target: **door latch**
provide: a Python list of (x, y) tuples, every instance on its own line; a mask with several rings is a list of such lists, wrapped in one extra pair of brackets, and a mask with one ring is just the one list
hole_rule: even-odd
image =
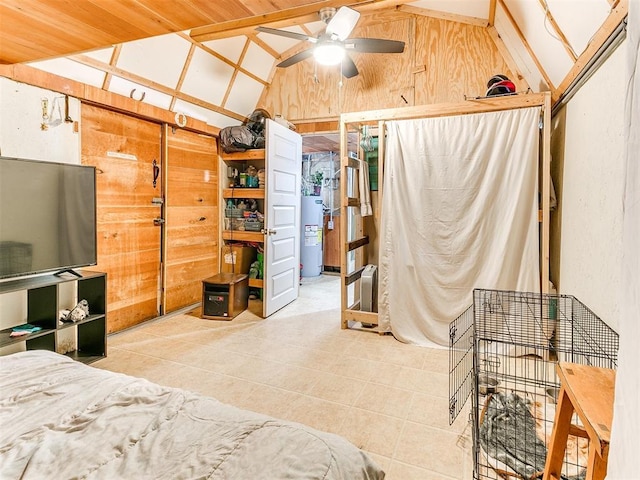
[(165, 223), (165, 220), (163, 218), (157, 217), (158, 218), (154, 218), (153, 221), (155, 226), (160, 226)]
[(261, 232), (262, 234), (267, 235), (274, 235), (276, 234), (276, 230), (274, 229), (270, 229), (266, 228), (268, 229), (262, 229)]

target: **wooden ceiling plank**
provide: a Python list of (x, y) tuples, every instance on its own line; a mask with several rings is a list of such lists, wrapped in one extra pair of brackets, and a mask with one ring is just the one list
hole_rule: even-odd
[(408, 5), (401, 5), (398, 9), (403, 12), (418, 15), (466, 24), (483, 27), (488, 26), (488, 20), (480, 18), (445, 12), (415, 7)]
[(571, 46), (568, 40), (559, 26), (555, 20), (549, 9), (548, 4), (546, 0), (538, 0), (545, 13), (545, 15), (555, 32), (559, 41), (560, 41), (574, 63), (577, 59), (577, 55)]
[(244, 18), (193, 29), (189, 35), (196, 40), (202, 42), (219, 38), (221, 37), (215, 35), (224, 32), (233, 32), (243, 28), (254, 28), (261, 25), (265, 25), (280, 21), (294, 19), (309, 15), (316, 15), (317, 20), (317, 13), (321, 8), (330, 7), (338, 8), (347, 5), (352, 7), (362, 3), (369, 3), (383, 0), (323, 0), (299, 6), (285, 9), (271, 13)]
[(594, 35), (587, 47), (578, 58), (571, 69), (557, 88), (555, 93), (552, 97), (554, 104), (571, 84), (582, 72), (591, 59), (607, 40), (620, 24), (628, 16), (628, 4), (629, 0), (620, 0), (615, 8), (611, 10), (606, 20)]
[(549, 76), (527, 40), (515, 19), (511, 13), (503, 0), (497, 0), (511, 24), (523, 45), (531, 57), (548, 86), (553, 96), (555, 92), (555, 88)]

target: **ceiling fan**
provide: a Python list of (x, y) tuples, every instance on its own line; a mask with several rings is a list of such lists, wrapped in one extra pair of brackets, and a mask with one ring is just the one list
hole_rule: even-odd
[(278, 64), (277, 67), (288, 67), (313, 56), (317, 62), (326, 65), (336, 65), (341, 63), (341, 72), (347, 79), (358, 75), (358, 70), (352, 59), (348, 56), (347, 51), (352, 51), (360, 53), (403, 53), (405, 44), (401, 41), (372, 38), (347, 38), (354, 28), (360, 16), (359, 12), (348, 7), (344, 6), (337, 10), (332, 7), (323, 8), (319, 12), (320, 17), (327, 25), (325, 32), (314, 37), (299, 33), (265, 27), (256, 27), (258, 31), (309, 42), (315, 45), (292, 56)]

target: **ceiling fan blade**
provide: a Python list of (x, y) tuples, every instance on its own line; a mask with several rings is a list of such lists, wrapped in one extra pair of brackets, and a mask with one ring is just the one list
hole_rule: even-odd
[(260, 32), (286, 37), (302, 41), (310, 41), (315, 42), (316, 39), (307, 35), (288, 31), (259, 26), (255, 29)]
[(405, 42), (400, 41), (370, 38), (351, 38), (344, 41), (344, 45), (346, 49), (361, 53), (402, 53), (404, 50)]
[(359, 74), (357, 67), (351, 58), (346, 54), (343, 60), (342, 59), (342, 64), (341, 68), (343, 76), (347, 78), (351, 78)]
[(309, 48), (298, 53), (279, 63), (276, 67), (288, 67), (306, 59), (313, 55), (313, 48)]
[(360, 16), (360, 12), (357, 11), (345, 6), (343, 6), (336, 12), (327, 25), (326, 32), (328, 34), (335, 37), (341, 41), (347, 38), (354, 28)]

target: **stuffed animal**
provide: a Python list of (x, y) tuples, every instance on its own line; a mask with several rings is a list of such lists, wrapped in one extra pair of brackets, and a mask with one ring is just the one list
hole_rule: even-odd
[(89, 311), (88, 302), (83, 299), (68, 313), (64, 321), (71, 322), (78, 322), (84, 319), (89, 315)]

